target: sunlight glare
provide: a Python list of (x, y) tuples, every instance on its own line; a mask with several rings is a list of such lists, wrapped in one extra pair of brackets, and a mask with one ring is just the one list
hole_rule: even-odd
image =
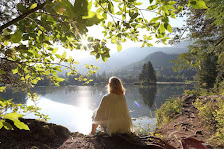
[(88, 100), (87, 98), (84, 98), (81, 100), (80, 113), (82, 115), (79, 120), (83, 123), (78, 123), (77, 127), (78, 127), (79, 130), (85, 134), (89, 133), (91, 131), (86, 128), (89, 128), (91, 123), (92, 123), (92, 120), (89, 118), (87, 120), (87, 117), (90, 117), (92, 116), (92, 110), (91, 112), (88, 108), (88, 103), (89, 105)]
[(82, 46), (87, 47), (89, 43), (87, 38), (83, 39), (81, 39), (81, 42)]
[[(38, 105), (41, 109), (41, 111), (40, 112), (48, 115), (50, 119), (48, 122), (58, 124), (66, 127), (72, 132), (79, 132), (85, 134), (89, 134), (91, 131), (92, 119), (91, 121), (92, 111), (88, 109), (88, 102), (85, 102), (85, 99), (83, 100), (82, 107), (78, 107), (70, 105), (52, 101), (52, 100), (43, 97), (39, 97), (40, 99)], [(36, 117), (33, 113), (26, 115), (25, 118), (36, 118)], [(27, 102), (27, 105), (31, 105), (33, 104), (30, 98)]]

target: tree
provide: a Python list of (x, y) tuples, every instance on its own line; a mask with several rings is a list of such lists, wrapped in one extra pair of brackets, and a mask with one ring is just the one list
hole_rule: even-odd
[(150, 61), (148, 63), (143, 65), (143, 68), (140, 74), (139, 75), (139, 80), (144, 82), (148, 84), (152, 83), (156, 83), (156, 79), (157, 81), (155, 71)]
[(201, 86), (202, 87), (207, 89), (212, 88), (213, 88), (216, 81), (217, 73), (217, 58), (218, 60), (217, 56), (209, 55), (206, 57), (204, 57), (204, 59), (200, 68), (198, 72), (199, 82), (200, 80)]
[[(85, 0), (76, 0), (71, 3), (67, 0), (1, 0), (0, 5), (0, 52), (1, 64), (0, 73), (0, 81), (4, 86), (0, 87), (0, 91), (4, 91), (7, 85), (28, 92), (34, 102), (36, 98), (35, 94), (31, 94), (30, 88), (34, 86), (37, 82), (45, 77), (51, 80), (57, 85), (64, 79), (58, 77), (57, 72), (61, 72), (64, 69), (70, 69), (69, 75), (77, 75), (76, 65), (78, 64), (73, 57), (69, 57), (65, 51), (61, 54), (57, 53), (58, 49), (53, 46), (58, 43), (65, 48), (72, 50), (74, 49), (87, 50), (98, 59), (101, 57), (105, 62), (110, 56), (109, 51), (111, 50), (106, 46), (107, 40), (116, 45), (119, 52), (122, 48), (121, 43), (129, 39), (132, 41), (142, 42), (142, 46), (153, 46), (149, 42), (153, 35), (161, 42), (165, 43), (167, 40), (166, 32), (173, 32), (169, 20), (170, 17), (174, 18), (182, 9), (182, 4), (175, 1), (163, 0), (150, 0), (146, 9), (141, 9), (137, 7), (142, 4), (134, 0), (97, 0), (93, 1)], [(1, 99), (0, 124), (0, 128), (4, 127), (8, 129), (11, 128), (5, 121), (6, 118), (10, 119), (22, 129), (27, 129), (23, 123), (17, 119), (23, 115), (18, 114), (18, 106), (22, 105), (14, 105), (6, 106), (8, 101)], [(104, 39), (98, 39), (88, 36), (88, 28), (94, 25), (101, 25), (104, 29)], [(147, 20), (143, 15), (142, 11), (157, 14), (154, 18)], [(97, 67), (85, 65), (89, 72), (85, 75), (90, 75), (96, 72)], [(13, 107), (14, 113), (2, 112), (9, 107)], [(192, 6), (197, 6), (201, 8), (206, 6), (190, 3), (195, 0), (191, 0), (187, 2)], [(86, 77), (80, 76), (78, 80), (88, 81)], [(36, 105), (31, 108), (26, 108), (38, 112)], [(145, 36), (139, 33), (140, 30), (144, 30)], [(94, 11), (90, 10), (93, 4), (96, 9)], [(118, 10), (114, 9), (114, 6), (118, 6)], [(70, 64), (65, 66), (62, 62)], [(112, 21), (106, 18), (111, 17)], [(175, 4), (179, 5), (176, 9)], [(40, 116), (40, 113), (35, 114)]]
[[(184, 68), (194, 68), (198, 69), (199, 74), (203, 74), (200, 79), (199, 79), (201, 83), (207, 83), (206, 88), (213, 86), (215, 80), (219, 80), (218, 83), (223, 80), (224, 68), (224, 49), (223, 51), (224, 43), (224, 18), (222, 17), (224, 14), (224, 10), (222, 9), (224, 5), (222, 1), (205, 0), (208, 7), (208, 9), (201, 10), (193, 9), (189, 9), (188, 17), (187, 22), (187, 26), (182, 30), (181, 35), (182, 35), (184, 31), (190, 33), (184, 39), (195, 41), (189, 48), (188, 52), (180, 55), (176, 61), (176, 68), (180, 70)], [(204, 74), (206, 73), (211, 75), (213, 75), (211, 80), (208, 86), (208, 80), (203, 77), (207, 76), (209, 76)], [(211, 69), (207, 69), (212, 67), (212, 73)], [(217, 60), (211, 60), (217, 58)]]

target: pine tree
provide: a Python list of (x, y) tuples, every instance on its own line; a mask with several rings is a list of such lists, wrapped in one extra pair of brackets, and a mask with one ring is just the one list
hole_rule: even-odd
[(155, 70), (154, 69), (151, 62), (149, 60), (149, 62), (143, 65), (143, 68), (140, 74), (139, 75), (139, 80), (142, 81), (144, 81), (142, 82), (148, 84), (152, 83), (155, 83), (157, 79), (156, 78)]
[(201, 87), (203, 87), (208, 89), (209, 88), (213, 88), (216, 81), (217, 73), (217, 60), (218, 60), (217, 56), (211, 55), (213, 54), (207, 54), (209, 55), (205, 56), (201, 66), (201, 68), (198, 73), (199, 77), (199, 82), (201, 83)]

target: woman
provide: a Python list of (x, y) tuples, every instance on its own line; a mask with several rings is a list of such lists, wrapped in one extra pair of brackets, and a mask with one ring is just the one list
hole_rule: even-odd
[(113, 133), (129, 133), (134, 131), (134, 129), (128, 109), (125, 96), (125, 90), (120, 80), (116, 77), (112, 77), (109, 79), (108, 86), (108, 94), (103, 97), (100, 104), (99, 108), (94, 112), (93, 117), (92, 130), (91, 134), (94, 135), (99, 124), (110, 136)]

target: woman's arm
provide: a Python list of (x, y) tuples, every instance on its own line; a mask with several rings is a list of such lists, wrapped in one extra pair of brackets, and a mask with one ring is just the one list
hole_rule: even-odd
[(91, 134), (94, 135), (96, 131), (96, 129), (98, 126), (98, 124), (92, 124), (92, 129)]
[(102, 99), (98, 109), (97, 108), (96, 114), (93, 120), (92, 127), (92, 129), (91, 134), (94, 135), (96, 131), (96, 129), (98, 126), (98, 125), (103, 123), (104, 117), (108, 105), (105, 95)]
[(102, 120), (106, 119), (105, 118), (105, 115), (107, 111), (108, 107), (108, 102), (105, 96), (102, 98), (102, 99), (98, 109), (97, 110), (96, 115), (94, 119), (94, 122), (98, 124), (100, 124)]

